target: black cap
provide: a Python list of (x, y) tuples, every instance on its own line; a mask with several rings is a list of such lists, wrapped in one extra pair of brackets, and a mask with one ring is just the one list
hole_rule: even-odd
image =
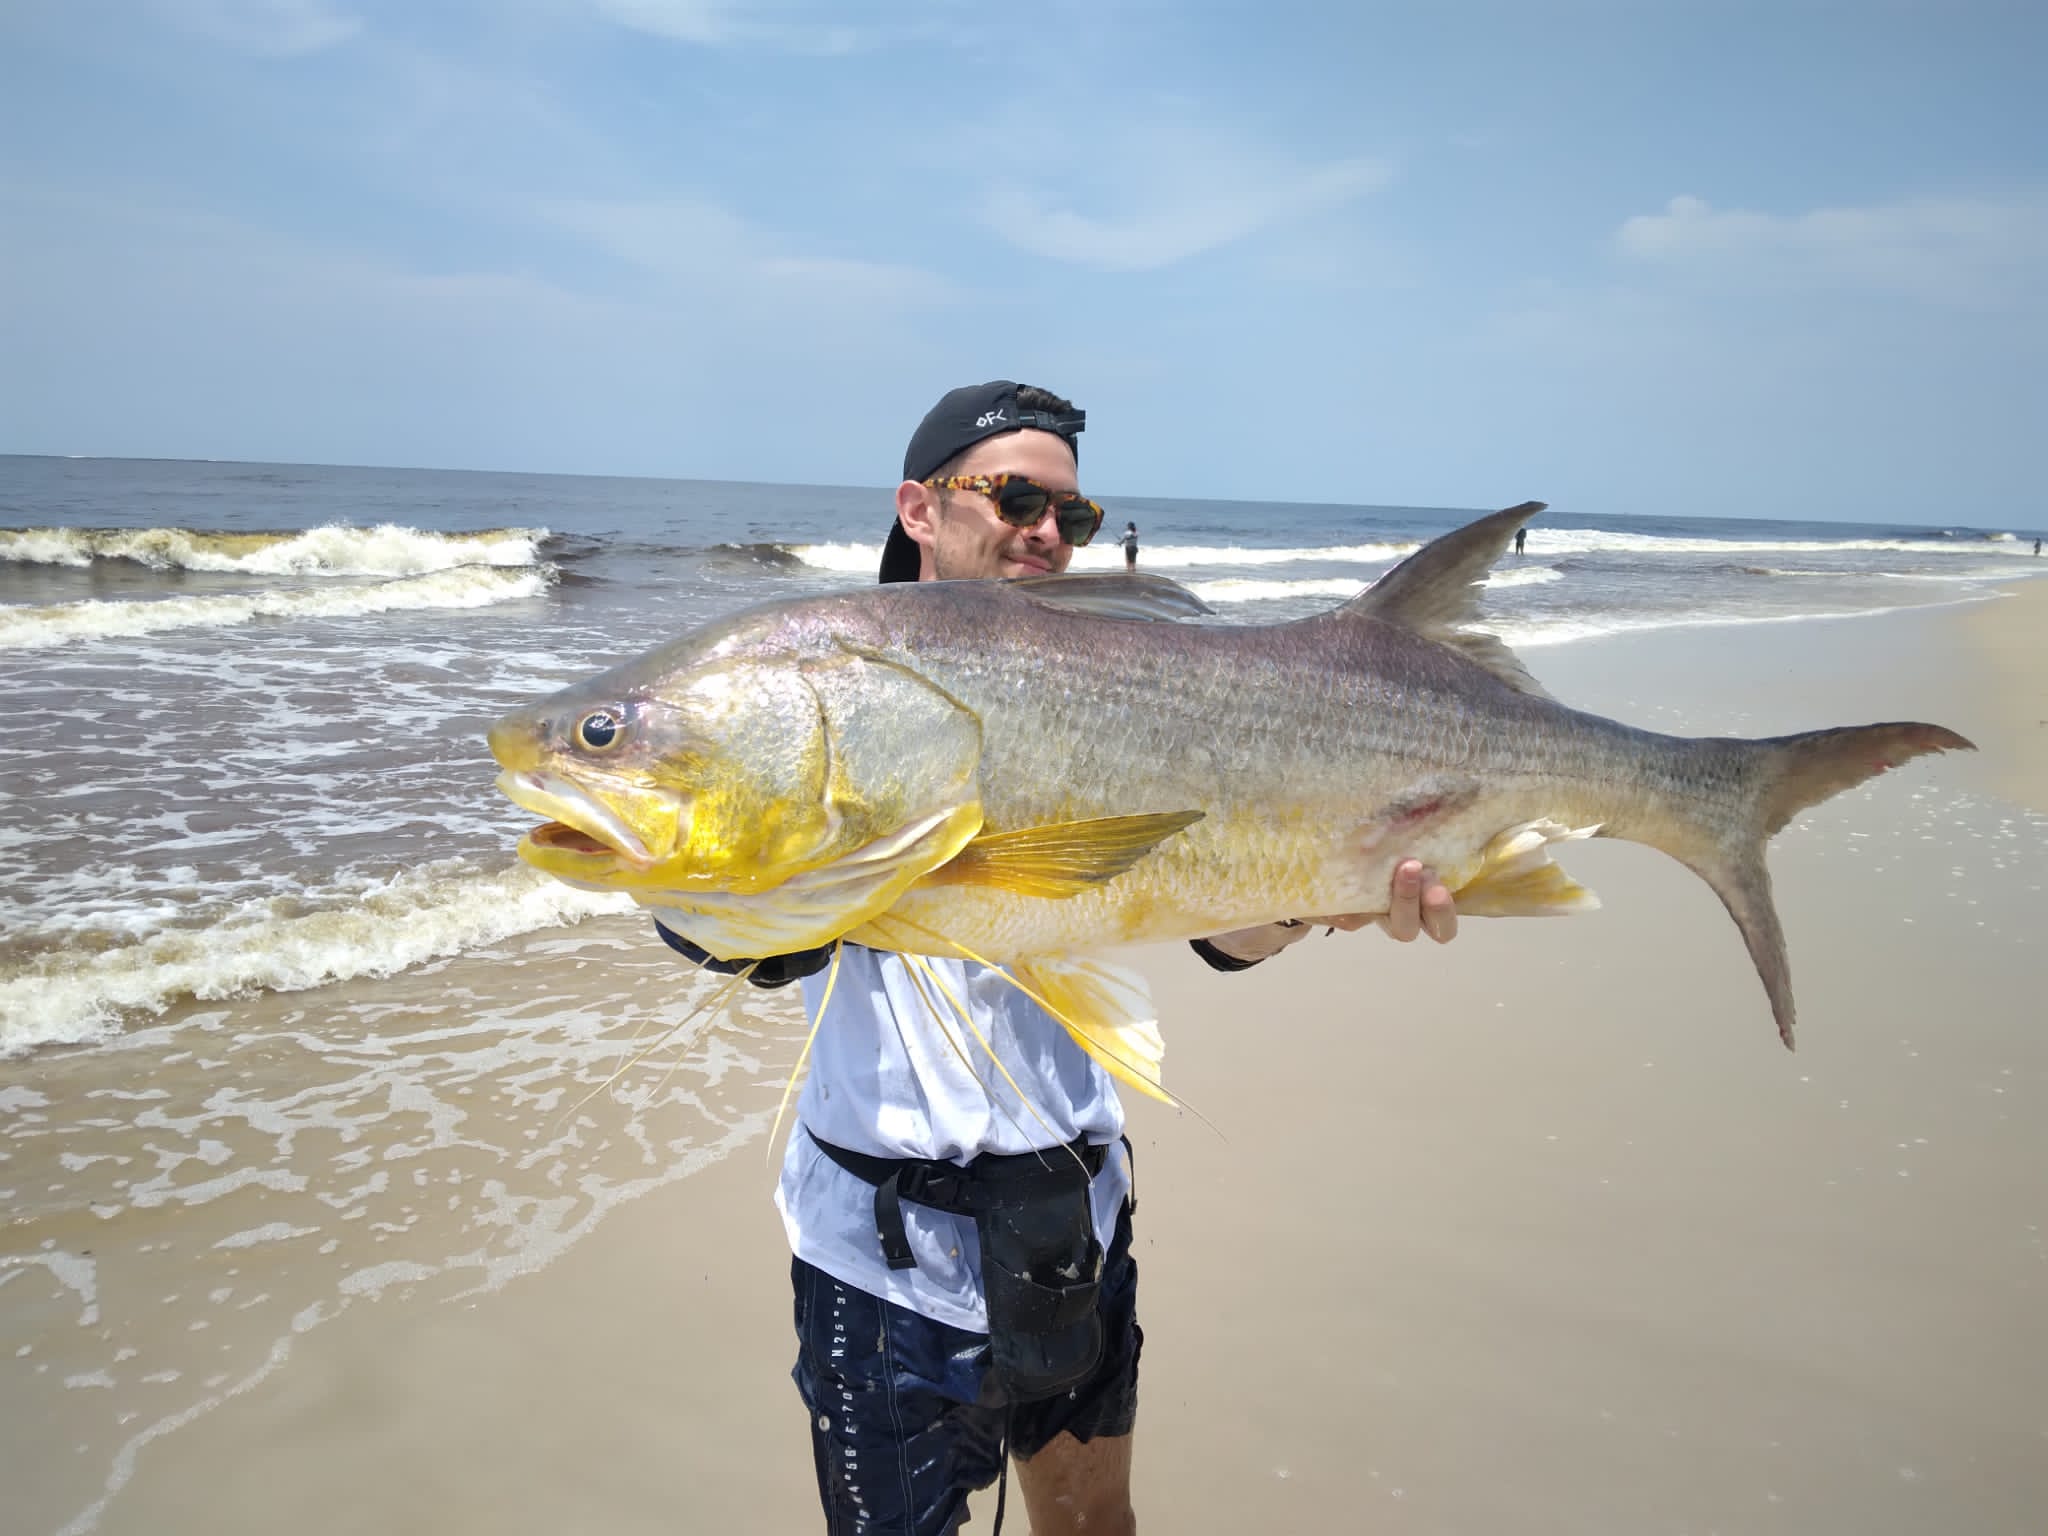
[[(1078, 460), (1077, 436), (1085, 427), (1085, 411), (1075, 410), (1059, 413), (1024, 408), (1018, 401), (1019, 386), (1014, 381), (1000, 380), (951, 390), (925, 416), (910, 441), (903, 463), (903, 480), (923, 481), (954, 457), (986, 438), (1029, 428), (1052, 432), (1064, 439)], [(898, 521), (893, 521), (885, 543), (879, 575), (880, 582), (915, 582), (920, 571), (920, 550)]]

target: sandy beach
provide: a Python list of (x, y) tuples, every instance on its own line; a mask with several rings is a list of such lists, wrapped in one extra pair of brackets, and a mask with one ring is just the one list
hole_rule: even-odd
[[(1607, 906), (1571, 922), (1471, 922), (1450, 949), (1320, 935), (1244, 976), (1213, 976), (1178, 948), (1144, 952), (1168, 1040), (1168, 1080), (1198, 1114), (1134, 1105), (1144, 1359), (1136, 1480), (1143, 1527), (1164, 1532), (1647, 1533), (2033, 1533), (2048, 1501), (2048, 759), (2048, 581), (1987, 604), (1855, 619), (1678, 631), (1528, 651), (1530, 669), (1565, 702), (1660, 730), (1751, 735), (1892, 717), (1933, 719), (1977, 740), (1982, 752), (1912, 764), (1797, 820), (1771, 855), (1800, 1004), (1800, 1051), (1785, 1053), (1735, 930), (1703, 883), (1649, 849), (1597, 843), (1564, 856)], [(785, 998), (693, 1068), (712, 1133), (695, 1170), (608, 1205), (545, 1263), (409, 1283), (400, 1270), (174, 1419), (64, 1416), (12, 1399), (0, 1479), (8, 1532), (204, 1533), (797, 1532), (819, 1528), (803, 1411), (786, 1378), (794, 1344), (767, 1126), (800, 1035)], [(575, 933), (631, 952), (655, 986), (665, 962), (637, 922), (607, 919)], [(10, 1081), (49, 1096), (71, 1069), (59, 1055), (20, 1063)], [(37, 1348), (59, 1356), (78, 1298), (29, 1324)], [(600, 1095), (583, 1112), (599, 1141), (620, 1106)], [(47, 1172), (15, 1161), (3, 1182), (29, 1189)], [(437, 1206), (421, 1199), (410, 1230), (431, 1230)], [(291, 999), (318, 1029), (321, 993)], [(356, 990), (402, 1000), (405, 978)], [(233, 1283), (287, 1290), (285, 1271)]]

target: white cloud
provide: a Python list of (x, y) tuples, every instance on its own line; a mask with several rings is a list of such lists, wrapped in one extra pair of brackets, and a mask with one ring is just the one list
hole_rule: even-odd
[(741, 3), (736, 0), (591, 0), (597, 10), (622, 25), (643, 32), (701, 46), (717, 47), (754, 45), (807, 53), (839, 54), (854, 50), (862, 34), (842, 21), (814, 19), (796, 13), (790, 8)]
[(998, 235), (1034, 254), (1083, 266), (1124, 272), (1156, 270), (1243, 239), (1269, 227), (1348, 205), (1384, 183), (1388, 174), (1380, 163), (1360, 157), (1311, 166), (1287, 164), (1276, 157), (1239, 151), (1225, 153), (1161, 144), (1157, 156), (1139, 149), (1119, 156), (1124, 172), (1096, 200), (1114, 212), (1087, 213), (1076, 210), (1067, 200), (1018, 183), (1000, 184), (984, 199), (984, 223)]
[(2039, 304), (2044, 296), (2041, 273), (2048, 268), (2048, 203), (2041, 200), (1926, 199), (1863, 207), (1825, 208), (1791, 216), (1715, 208), (1695, 196), (1673, 197), (1662, 214), (1635, 216), (1622, 223), (1615, 240), (1622, 253), (1640, 264), (1710, 284), (1855, 289), (1969, 308), (1998, 308), (2016, 302)]
[(178, 26), (239, 50), (266, 56), (292, 56), (316, 52), (346, 41), (361, 31), (362, 21), (320, 0), (155, 0), (157, 8)]
[(820, 300), (857, 309), (896, 308), (951, 302), (956, 295), (947, 280), (916, 267), (814, 254), (799, 250), (794, 239), (762, 228), (715, 204), (686, 200), (612, 202), (580, 201), (557, 203), (542, 211), (559, 226), (581, 235), (617, 257), (673, 284), (775, 300)]

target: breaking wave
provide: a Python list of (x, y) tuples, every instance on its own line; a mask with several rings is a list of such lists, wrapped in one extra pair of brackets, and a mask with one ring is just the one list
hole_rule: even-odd
[(1924, 556), (1940, 554), (2023, 555), (2028, 551), (2017, 542), (1987, 535), (1965, 538), (1944, 544), (1938, 537), (1879, 539), (1803, 540), (1688, 537), (1675, 535), (1629, 533), (1613, 530), (1535, 525), (1530, 529), (1529, 554), (1541, 554), (1623, 552), (1650, 554), (1684, 554), (1898, 552)]
[[(1246, 548), (1226, 546), (1141, 545), (1141, 565), (1146, 570), (1224, 565), (1235, 567), (1277, 565), (1305, 562), (1376, 564), (1391, 562), (1419, 547), (1416, 542), (1295, 548)], [(787, 546), (787, 554), (802, 565), (815, 569), (872, 576), (879, 564), (882, 546), (878, 543), (824, 543)], [(1121, 570), (1124, 553), (1106, 532), (1092, 544), (1076, 551), (1070, 569), (1077, 572)]]
[(168, 630), (235, 625), (259, 618), (326, 618), (362, 616), (398, 610), (477, 608), (539, 595), (548, 589), (553, 573), (543, 567), (511, 571), (473, 564), (385, 581), (301, 590), (121, 601), (90, 600), (60, 605), (0, 608), (0, 650), (40, 648), (84, 640), (136, 637)]
[(1221, 604), (1280, 600), (1307, 597), (1328, 597), (1342, 600), (1355, 596), (1366, 588), (1360, 579), (1337, 577), (1293, 581), (1228, 578), (1190, 584), (1188, 588), (1207, 603)]
[[(1516, 651), (1619, 635), (1675, 630), (1803, 623), (1869, 617), (1900, 611), (1899, 606), (1889, 604), (1827, 612), (1770, 613), (1698, 611), (1679, 618), (1667, 613), (1627, 613), (1559, 615), (1512, 619), (1491, 618), (1466, 627), (1493, 635)], [(1956, 601), (1969, 602), (1979, 599), (1965, 597)]]
[[(1696, 555), (1781, 555), (1889, 552), (1918, 555), (2026, 556), (2030, 551), (2029, 543), (2007, 537), (1987, 536), (1948, 540), (1925, 538), (1813, 540), (1707, 538), (1540, 525), (1531, 530), (1528, 556), (1549, 558), (1587, 554)], [(1141, 544), (1141, 569), (1197, 569), (1207, 566), (1276, 566), (1300, 563), (1383, 565), (1397, 561), (1421, 547), (1417, 540), (1350, 544), (1269, 548), (1226, 545)], [(871, 577), (880, 560), (880, 543), (858, 542), (775, 546), (780, 557), (812, 569)], [(1096, 542), (1076, 552), (1070, 569), (1079, 572), (1121, 569), (1123, 553), (1106, 531)]]
[[(1293, 580), (1246, 578), (1228, 578), (1190, 583), (1190, 590), (1207, 602), (1219, 604), (1283, 600), (1310, 597), (1326, 597), (1344, 601), (1365, 590), (1368, 583), (1357, 577), (1329, 577)], [(1478, 584), (1491, 588), (1542, 585), (1563, 579), (1561, 572), (1541, 565), (1493, 572)]]
[[(720, 559), (775, 569), (787, 569), (806, 564), (795, 547), (773, 542), (725, 543), (712, 546), (707, 553), (714, 560)], [(879, 560), (879, 546), (875, 557)]]
[(1548, 584), (1563, 579), (1563, 572), (1547, 566), (1526, 566), (1503, 570), (1494, 570), (1477, 584), (1491, 588), (1501, 588)]
[(236, 533), (170, 528), (130, 529), (54, 528), (0, 529), (0, 561), (79, 567), (90, 566), (95, 560), (123, 560), (157, 569), (264, 575), (408, 576), (466, 566), (531, 567), (539, 563), (539, 551), (550, 536), (549, 530), (512, 528), (445, 533), (387, 524), (364, 528), (335, 524), (308, 530)]
[(786, 546), (779, 546), (787, 556), (804, 566), (820, 570), (843, 573), (857, 573), (871, 577), (879, 567), (882, 545), (878, 543), (821, 543)]
[(484, 875), (448, 860), (350, 890), (321, 893), (338, 905), (308, 913), (304, 899), (248, 901), (204, 928), (161, 932), (144, 941), (110, 949), (68, 950), (40, 954), (0, 972), (0, 1059), (46, 1045), (86, 1043), (114, 1035), (128, 1015), (159, 1014), (180, 1001), (223, 999), (260, 991), (293, 992), (355, 977), (387, 977), (418, 964), (542, 928), (570, 924), (592, 915), (632, 910), (630, 898), (579, 891), (522, 866)]
[[(1153, 545), (1141, 543), (1140, 562), (1142, 568), (1170, 567), (1183, 568), (1223, 565), (1235, 567), (1278, 565), (1306, 562), (1361, 564), (1382, 564), (1394, 561), (1421, 547), (1416, 541), (1289, 548), (1273, 548), (1191, 545)], [(1099, 542), (1077, 552), (1072, 570), (1120, 568), (1123, 558), (1120, 546), (1110, 542), (1107, 529)]]

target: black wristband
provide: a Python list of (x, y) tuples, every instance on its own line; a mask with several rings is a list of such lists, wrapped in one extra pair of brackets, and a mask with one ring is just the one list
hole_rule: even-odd
[(1243, 971), (1261, 963), (1261, 959), (1247, 959), (1231, 955), (1219, 949), (1206, 938), (1197, 938), (1189, 942), (1191, 949), (1213, 969), (1220, 972), (1231, 973)]
[(686, 938), (673, 932), (656, 920), (657, 933), (667, 945), (696, 964), (719, 974), (737, 975), (752, 969), (747, 978), (753, 986), (768, 989), (780, 987), (821, 970), (829, 963), (833, 947), (828, 945), (789, 954), (752, 959), (721, 960)]

